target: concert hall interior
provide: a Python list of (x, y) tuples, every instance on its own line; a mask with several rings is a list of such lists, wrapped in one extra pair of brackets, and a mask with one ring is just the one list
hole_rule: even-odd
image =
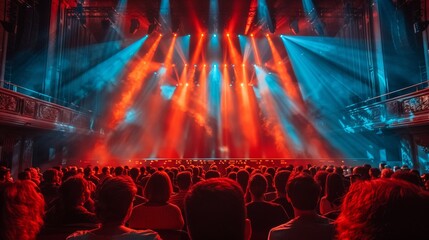
[[(429, 0), (2, 0), (0, 6), (0, 207), (9, 187), (26, 188), (22, 183), (31, 179), (44, 191), (40, 181), (58, 177), (61, 181), (55, 183), (60, 192), (65, 190), (68, 177), (84, 176), (89, 183), (92, 175), (98, 179), (92, 190), (96, 208), (88, 210), (99, 225), (99, 231), (108, 231), (107, 216), (99, 216), (101, 196), (102, 170), (109, 173), (110, 183), (128, 185), (121, 175), (135, 176), (132, 190), (137, 186), (142, 201), (152, 201), (146, 193), (153, 178), (158, 181), (168, 174), (174, 189), (178, 173), (191, 172), (194, 186), (191, 191), (199, 191), (195, 179), (207, 179), (213, 176), (237, 179), (241, 171), (248, 171), (249, 187), (242, 189), (247, 204), (255, 196), (251, 189), (252, 180), (266, 182), (274, 188), (277, 173), (288, 171), (293, 175), (298, 173), (316, 178), (319, 172), (340, 174), (347, 189), (341, 197), (364, 190), (353, 191), (353, 183), (358, 178), (367, 180), (406, 172), (418, 178), (419, 189), (429, 190)], [(163, 239), (171, 239), (163, 229), (150, 225), (138, 228), (137, 212), (128, 208), (127, 216), (119, 220), (118, 231), (126, 227), (156, 230)], [(348, 237), (347, 213), (343, 210), (336, 226), (340, 239), (392, 239), (360, 236)], [(181, 230), (192, 239), (212, 239), (207, 237), (197, 238), (191, 217), (186, 218), (182, 207)], [(259, 232), (252, 219), (252, 239), (276, 239), (277, 227)], [(21, 239), (33, 239), (42, 228), (42, 239), (48, 239), (47, 227), (40, 224)], [(50, 223), (49, 197), (44, 194), (45, 209), (43, 221)], [(20, 239), (1, 231), (4, 221), (0, 220), (0, 239)], [(321, 209), (325, 183), (318, 182), (321, 187)], [(384, 180), (371, 181), (373, 190)], [(213, 239), (229, 239), (211, 232)], [(389, 184), (403, 184), (392, 181), (381, 185), (389, 189)], [(185, 200), (196, 201), (191, 193)], [(171, 193), (175, 196), (181, 192), (177, 188)], [(317, 214), (324, 214), (317, 204)], [(233, 184), (225, 180), (218, 184)], [(345, 203), (352, 198), (344, 197)]]
[(175, 0), (115, 0), (67, 1), (7, 0), (2, 5), (0, 35), (1, 43), (0, 162), (17, 173), (30, 166), (89, 164), (141, 163), (146, 160), (269, 160), (307, 163), (324, 162), (353, 164), (387, 162), (391, 165), (404, 165), (424, 171), (428, 169), (428, 70), (427, 9), (425, 1), (397, 0), (370, 1), (360, 0), (304, 0), (300, 1), (260, 0), (211, 1)]

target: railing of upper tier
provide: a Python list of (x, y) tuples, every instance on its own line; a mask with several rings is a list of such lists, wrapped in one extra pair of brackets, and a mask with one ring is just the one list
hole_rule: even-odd
[(55, 103), (30, 96), (20, 92), (11, 90), (4, 88), (0, 88), (0, 124), (14, 125), (45, 129), (68, 132), (85, 131), (93, 131), (93, 120), (90, 114), (66, 107)]
[(91, 113), (92, 111), (79, 106), (72, 102), (70, 102), (56, 98), (46, 94), (38, 92), (34, 90), (9, 82), (8, 81), (0, 80), (0, 87), (19, 93), (21, 93), (28, 96), (52, 103), (53, 103), (69, 108), (82, 112), (86, 112)]
[(366, 105), (372, 104), (376, 102), (378, 102), (385, 101), (391, 99), (391, 96), (395, 96), (395, 97), (399, 96), (403, 96), (407, 94), (411, 94), (429, 87), (429, 80), (416, 84), (400, 89), (386, 93), (381, 95), (366, 99), (366, 100), (356, 103), (349, 105), (345, 108), (351, 109), (349, 108), (354, 108)]
[[(378, 131), (383, 128), (390, 128), (423, 125), (429, 125), (429, 88), (427, 87), (429, 80), (421, 83), (413, 85), (403, 89), (381, 95), (356, 104), (351, 105), (346, 108), (343, 114), (339, 119), (339, 122), (346, 132), (350, 132), (374, 130)], [(398, 96), (392, 97), (393, 93)]]

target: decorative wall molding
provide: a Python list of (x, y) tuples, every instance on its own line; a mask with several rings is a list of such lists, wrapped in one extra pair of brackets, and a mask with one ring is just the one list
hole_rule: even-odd
[(407, 99), (402, 102), (402, 106), (404, 114), (415, 114), (420, 112), (429, 111), (429, 94), (427, 95), (425, 95), (411, 98)]
[(35, 128), (46, 129), (68, 132), (72, 131), (90, 132), (94, 129), (90, 129), (90, 115), (49, 102), (33, 98), (23, 94), (6, 89), (0, 87), (0, 124), (5, 125), (18, 125)]
[(47, 105), (43, 104), (39, 104), (38, 118), (43, 120), (55, 122), (58, 122), (60, 118), (60, 109)]
[(35, 117), (36, 109), (36, 101), (29, 99), (23, 99), (24, 106), (23, 109), (23, 115), (29, 117)]
[(10, 112), (18, 112), (18, 98), (15, 96), (0, 92), (0, 111), (4, 110)]

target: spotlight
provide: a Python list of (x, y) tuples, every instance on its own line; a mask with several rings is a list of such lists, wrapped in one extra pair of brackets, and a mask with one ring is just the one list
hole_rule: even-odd
[(140, 27), (140, 23), (138, 19), (134, 18), (132, 18), (131, 21), (129, 32), (130, 34), (134, 34), (138, 31)]
[(197, 66), (197, 64), (194, 64), (194, 68), (198, 67)]
[(201, 37), (204, 37), (204, 33), (203, 34), (202, 32)]
[(164, 35), (160, 34), (158, 35), (161, 37)]
[(224, 64), (225, 69), (227, 66), (227, 64)]
[(149, 35), (154, 32), (157, 26), (155, 23), (151, 23), (148, 28), (147, 34)]
[(242, 67), (245, 67), (245, 64), (243, 62)]
[(187, 83), (184, 85), (187, 87), (190, 85)]
[(227, 33), (227, 37), (231, 36), (229, 35), (231, 34)]
[(206, 67), (206, 64), (204, 64), (203, 67)]
[(291, 20), (289, 26), (290, 29), (293, 34), (297, 35), (299, 32), (299, 28), (298, 19), (295, 18)]
[(175, 33), (172, 35), (175, 37), (178, 35)]
[(416, 22), (413, 24), (414, 32), (415, 34), (419, 33), (423, 31), (428, 27), (429, 23), (429, 21), (418, 21), (420, 22)]
[(189, 64), (185, 64), (185, 67), (189, 66), (187, 65)]
[(266, 37), (269, 37), (269, 34), (267, 32)]
[(217, 37), (217, 35), (215, 34), (212, 36)]
[(253, 32), (252, 34), (250, 34), (251, 37), (255, 37), (254, 36)]

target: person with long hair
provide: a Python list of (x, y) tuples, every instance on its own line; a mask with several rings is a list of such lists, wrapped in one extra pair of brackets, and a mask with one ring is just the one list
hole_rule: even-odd
[(343, 177), (336, 173), (331, 173), (327, 176), (326, 180), (325, 191), (325, 195), (321, 198), (320, 203), (320, 212), (323, 216), (324, 215), (331, 212), (339, 210), (341, 206), (342, 200), (346, 192), (346, 189), (345, 189)]
[(43, 224), (44, 205), (45, 205), (43, 197), (37, 190), (37, 186), (32, 180), (24, 180), (13, 183), (11, 182), (0, 185), (0, 239), (5, 240), (31, 240), (35, 239)]
[(168, 202), (172, 192), (172, 185), (169, 177), (167, 173), (163, 171), (157, 171), (150, 176), (144, 190), (144, 197), (149, 201), (134, 207), (128, 223), (131, 228), (140, 229), (169, 230), (179, 230), (183, 228), (184, 224), (184, 220), (182, 216), (180, 208), (175, 205)]
[(350, 189), (343, 201), (341, 212), (336, 222), (338, 235), (338, 239), (356, 240), (367, 239), (375, 239), (379, 240), (390, 239), (429, 239), (429, 232), (426, 230), (429, 225), (429, 219), (427, 215), (429, 211), (429, 199), (427, 193), (424, 193), (422, 189), (412, 184), (402, 180), (390, 179), (381, 179), (366, 181), (362, 181), (351, 185)]

